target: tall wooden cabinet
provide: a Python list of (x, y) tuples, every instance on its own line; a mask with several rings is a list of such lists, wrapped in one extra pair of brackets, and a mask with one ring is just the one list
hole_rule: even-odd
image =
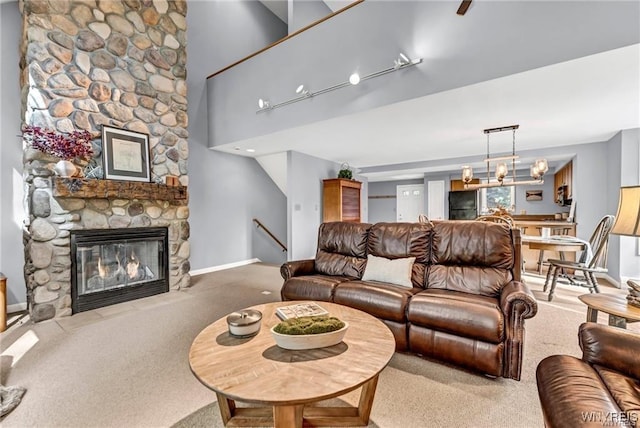
[(337, 179), (327, 179), (323, 180), (323, 222), (339, 221), (360, 222), (361, 218), (360, 204), (361, 182), (353, 180), (335, 178)]

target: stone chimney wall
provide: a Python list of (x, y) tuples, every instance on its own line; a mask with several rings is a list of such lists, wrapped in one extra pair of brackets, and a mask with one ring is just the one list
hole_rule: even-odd
[[(106, 125), (149, 134), (151, 180), (163, 187), (166, 176), (176, 176), (182, 186), (188, 186), (188, 147), (186, 81), (186, 0), (21, 0), (20, 5), (23, 18), (23, 39), (21, 63), (22, 115), (24, 123), (66, 132), (74, 130), (88, 130), (95, 136), (93, 165), (83, 165), (86, 174), (92, 167), (101, 165), (101, 126)], [(186, 199), (174, 199), (171, 191), (162, 199), (151, 199), (139, 195), (159, 193), (139, 191), (112, 197), (81, 192), (82, 197), (68, 196), (68, 189), (56, 190), (62, 181), (55, 178), (52, 169), (58, 159), (24, 146), (24, 164), (25, 204), (28, 216), (24, 239), (27, 297), (32, 318), (36, 321), (71, 315), (71, 281), (70, 230), (165, 226), (169, 227), (170, 287), (176, 289), (189, 286), (189, 212)], [(96, 176), (87, 179), (102, 179), (99, 167)], [(140, 183), (141, 187), (159, 185)]]

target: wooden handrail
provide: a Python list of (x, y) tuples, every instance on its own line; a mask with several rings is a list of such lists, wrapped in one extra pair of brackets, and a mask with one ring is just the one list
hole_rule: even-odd
[(262, 228), (282, 249), (283, 253), (287, 251), (287, 247), (268, 229), (264, 226), (265, 225), (258, 220), (258, 219), (254, 218), (253, 220), (256, 224), (258, 228)]
[(275, 46), (317, 25), (349, 9), (363, 2), (365, 0), (357, 0), (352, 3), (302, 28), (284, 37), (261, 49), (229, 65), (220, 70), (209, 75), (206, 79), (211, 78), (243, 62)]

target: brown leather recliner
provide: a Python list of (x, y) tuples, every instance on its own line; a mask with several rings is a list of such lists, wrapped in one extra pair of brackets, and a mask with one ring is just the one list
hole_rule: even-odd
[(536, 372), (538, 392), (546, 426), (550, 428), (563, 427), (601, 427), (605, 426), (628, 427), (640, 427), (640, 335), (620, 328), (588, 322), (581, 325), (578, 332), (579, 343), (583, 353), (582, 359), (567, 355), (552, 355), (542, 360), (538, 365)]
[[(281, 274), (285, 280), (281, 292), (282, 300), (306, 300), (329, 301), (363, 310), (382, 320), (393, 331), (398, 351), (410, 351), (463, 366), (489, 375), (520, 379), (524, 333), (524, 319), (534, 316), (537, 311), (535, 299), (526, 285), (520, 281), (520, 232), (495, 223), (443, 221), (434, 224), (414, 223), (325, 223), (320, 226), (316, 259), (289, 262), (282, 265)], [(415, 257), (411, 275), (412, 288), (376, 281), (362, 281), (368, 254), (389, 259)]]

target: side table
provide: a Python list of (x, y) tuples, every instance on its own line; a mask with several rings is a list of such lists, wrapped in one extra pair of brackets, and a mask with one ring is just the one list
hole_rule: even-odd
[(598, 311), (602, 311), (609, 314), (609, 325), (622, 328), (626, 328), (627, 322), (635, 322), (640, 321), (640, 308), (629, 304), (624, 297), (614, 295), (598, 293), (579, 295), (579, 299), (588, 306), (586, 321), (591, 322), (597, 322)]

